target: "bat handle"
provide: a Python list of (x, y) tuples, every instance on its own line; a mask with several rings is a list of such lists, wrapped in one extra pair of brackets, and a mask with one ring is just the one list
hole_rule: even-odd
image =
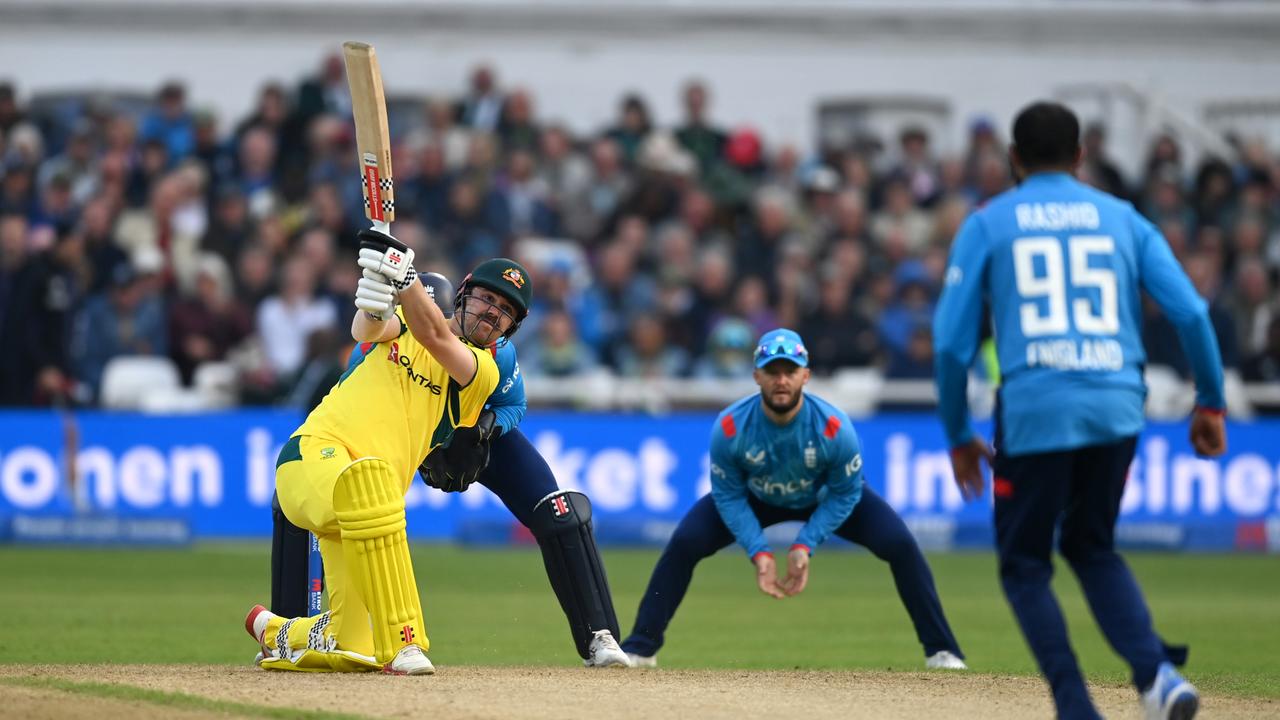
[(390, 226), (389, 222), (379, 221), (371, 221), (372, 225), (371, 229), (373, 230), (389, 236), (391, 235)]

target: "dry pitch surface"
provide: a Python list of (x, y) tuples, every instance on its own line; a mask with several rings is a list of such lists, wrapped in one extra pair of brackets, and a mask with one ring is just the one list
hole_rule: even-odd
[[(224, 666), (140, 666), (0, 665), (0, 715), (29, 718), (153, 718), (308, 717), (428, 718), (565, 720), (569, 718), (660, 720), (683, 718), (872, 718), (888, 720), (929, 717), (1003, 719), (1047, 718), (1053, 715), (1044, 686), (1038, 679), (962, 673), (899, 673), (852, 671), (598, 670), (555, 668), (447, 667), (431, 677), (412, 678), (371, 675), (294, 674)], [(1280, 715), (1280, 700), (1205, 697), (1201, 718), (1274, 718)], [(1124, 687), (1094, 686), (1093, 695), (1105, 715), (1116, 718), (1139, 718), (1134, 692)], [(144, 689), (137, 693), (117, 686)]]

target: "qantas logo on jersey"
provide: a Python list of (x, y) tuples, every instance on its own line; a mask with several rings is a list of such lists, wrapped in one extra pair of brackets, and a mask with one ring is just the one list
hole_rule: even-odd
[(392, 363), (401, 366), (405, 371), (411, 381), (431, 391), (433, 395), (441, 395), (443, 388), (439, 385), (433, 383), (429, 377), (416, 372), (410, 359), (406, 356), (401, 355), (397, 342), (391, 342), (389, 355), (387, 359)]

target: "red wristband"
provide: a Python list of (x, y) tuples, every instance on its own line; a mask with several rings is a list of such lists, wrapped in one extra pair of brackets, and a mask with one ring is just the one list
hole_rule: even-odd
[(767, 556), (773, 559), (773, 552), (765, 550), (767, 551), (761, 551), (751, 556), (751, 561), (754, 563), (758, 557), (762, 556)]
[(812, 551), (810, 547), (804, 544), (798, 543), (794, 543), (790, 548), (791, 552), (798, 549), (803, 549), (811, 555)]

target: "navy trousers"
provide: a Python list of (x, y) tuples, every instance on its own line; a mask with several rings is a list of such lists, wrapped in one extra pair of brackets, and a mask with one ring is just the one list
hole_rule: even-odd
[(478, 482), (493, 492), (525, 527), (529, 527), (533, 510), (539, 500), (558, 490), (556, 479), (545, 460), (519, 430), (515, 429), (506, 432), (491, 443), (489, 464), (478, 477)]
[[(895, 511), (869, 488), (864, 487), (861, 499), (849, 517), (834, 533), (840, 537), (864, 546), (879, 558), (889, 563), (898, 593), (912, 621), (927, 657), (943, 649), (963, 657), (943, 612), (929, 567), (913, 537)], [(648, 656), (655, 655), (664, 643), (664, 634), (688, 588), (696, 563), (734, 542), (734, 537), (721, 518), (709, 494), (698, 500), (681, 521), (659, 559), (640, 604), (633, 632), (622, 645), (627, 652)], [(793, 520), (807, 520), (813, 509), (795, 510), (770, 506), (749, 495), (749, 502), (762, 527)]]
[(1059, 718), (1101, 718), (1091, 701), (1069, 639), (1062, 612), (1050, 586), (1055, 529), (1059, 528), (1058, 547), (1079, 581), (1091, 611), (1112, 648), (1130, 664), (1134, 685), (1141, 691), (1153, 682), (1159, 664), (1167, 658), (1166, 648), (1153, 629), (1151, 616), (1138, 584), (1123, 559), (1114, 551), (1114, 530), (1129, 465), (1135, 452), (1136, 438), (1132, 437), (1112, 443), (1069, 450), (1010, 457), (998, 452), (994, 467), (995, 521), (1001, 582), (1007, 599), (1042, 672), (1051, 687)]

